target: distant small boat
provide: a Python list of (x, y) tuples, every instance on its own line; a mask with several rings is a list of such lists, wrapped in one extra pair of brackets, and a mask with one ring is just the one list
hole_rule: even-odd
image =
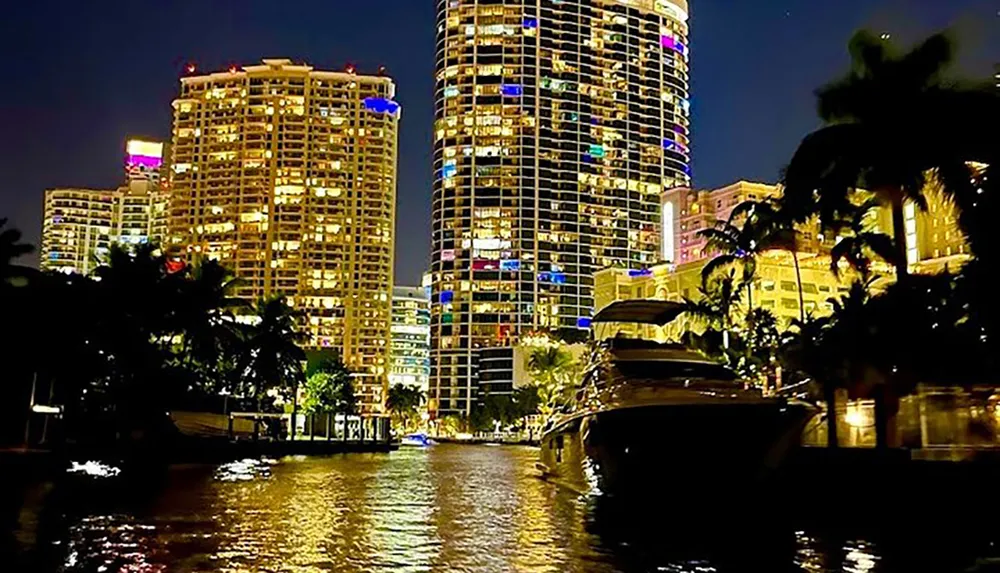
[(416, 447), (428, 447), (436, 444), (435, 442), (429, 438), (426, 434), (420, 433), (405, 435), (401, 440), (400, 444), (401, 446)]

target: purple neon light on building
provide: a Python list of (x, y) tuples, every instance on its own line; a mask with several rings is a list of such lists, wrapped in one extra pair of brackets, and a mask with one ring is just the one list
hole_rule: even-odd
[(154, 169), (158, 169), (162, 166), (163, 162), (162, 158), (156, 157), (137, 155), (129, 155), (127, 161), (128, 164), (132, 166), (139, 166)]

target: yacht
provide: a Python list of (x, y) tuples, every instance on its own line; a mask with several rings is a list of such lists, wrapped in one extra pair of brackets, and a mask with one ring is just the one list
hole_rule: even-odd
[[(583, 494), (640, 495), (670, 483), (735, 485), (764, 480), (798, 442), (803, 429), (816, 410), (808, 404), (765, 396), (725, 367), (681, 345), (616, 336), (591, 344), (585, 370), (571, 403), (550, 419), (542, 436), (539, 468), (542, 476)], [(592, 320), (594, 332), (613, 322), (663, 326), (683, 312), (682, 304), (667, 301), (633, 300), (616, 302), (602, 309)]]

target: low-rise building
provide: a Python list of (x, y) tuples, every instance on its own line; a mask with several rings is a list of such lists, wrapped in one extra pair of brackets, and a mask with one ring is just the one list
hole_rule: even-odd
[[(849, 290), (851, 272), (845, 272), (842, 280), (831, 272), (829, 255), (800, 254), (798, 273), (792, 254), (782, 251), (770, 251), (758, 257), (755, 283), (752, 289), (753, 307), (770, 310), (785, 327), (793, 320), (805, 316), (821, 316), (833, 310), (829, 300), (845, 293)], [(677, 265), (667, 263), (644, 269), (605, 269), (595, 274), (595, 305), (600, 309), (615, 301), (638, 299), (652, 299), (677, 301), (698, 300), (701, 296), (702, 272), (709, 259)], [(700, 330), (701, 326), (684, 316), (666, 327), (627, 325), (595, 325), (596, 335), (600, 338), (622, 334), (660, 340), (677, 339), (681, 333), (691, 329)], [(742, 291), (739, 304), (743, 310), (747, 310), (748, 296)]]
[[(741, 181), (716, 190), (698, 191), (687, 188), (670, 189), (662, 195), (663, 234), (662, 257), (665, 262), (646, 268), (607, 268), (595, 274), (595, 311), (615, 301), (646, 298), (677, 301), (699, 299), (703, 269), (714, 256), (699, 232), (729, 218), (734, 208), (745, 200), (759, 201), (780, 196), (781, 186)], [(799, 226), (795, 257), (789, 251), (773, 250), (758, 255), (755, 279), (751, 290), (753, 307), (769, 309), (785, 325), (795, 318), (824, 315), (832, 310), (830, 299), (847, 292), (855, 275), (842, 260), (839, 279), (831, 270), (830, 250), (840, 240), (838, 236), (823, 232), (816, 220)], [(957, 223), (957, 208), (933, 184), (925, 191), (927, 210), (908, 202), (904, 209), (908, 263), (912, 273), (931, 273), (955, 269), (969, 259), (970, 253)], [(622, 333), (660, 339), (675, 339), (686, 330), (701, 328), (683, 316), (666, 328), (614, 325), (598, 326), (598, 338)], [(882, 206), (871, 214), (873, 228), (885, 234), (892, 233), (891, 209)], [(874, 271), (891, 281), (891, 267), (877, 262)], [(743, 291), (739, 303), (746, 311), (750, 297)], [(882, 282), (874, 285), (878, 289), (888, 283)]]
[[(735, 207), (746, 201), (761, 201), (778, 197), (783, 193), (780, 185), (743, 181), (712, 190), (697, 190), (685, 187), (673, 188), (664, 192), (661, 199), (662, 233), (661, 260), (680, 265), (711, 259), (714, 255), (707, 248), (707, 241), (699, 235), (700, 231), (712, 227), (716, 221), (727, 221)], [(908, 262), (913, 273), (936, 272), (947, 267), (952, 269), (969, 258), (969, 251), (963, 235), (957, 226), (958, 209), (940, 190), (936, 184), (930, 184), (924, 193), (928, 209), (922, 210), (913, 203), (907, 203), (904, 208)], [(817, 220), (798, 226), (797, 249), (800, 253), (828, 253), (839, 239), (836, 235), (824, 232)], [(872, 226), (882, 233), (892, 235), (892, 222), (891, 209), (886, 205), (872, 212)]]

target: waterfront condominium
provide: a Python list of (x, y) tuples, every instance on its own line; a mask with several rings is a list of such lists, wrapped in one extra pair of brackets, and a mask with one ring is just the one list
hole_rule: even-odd
[(164, 143), (130, 138), (126, 144), (125, 169), (125, 184), (115, 189), (103, 189), (59, 188), (46, 190), (43, 203), (43, 219), (40, 256), (40, 267), (44, 270), (89, 274), (106, 256), (112, 244), (127, 246), (150, 242), (160, 243), (165, 239), (168, 190), (163, 177), (164, 165)]
[(432, 415), (468, 415), (477, 396), (477, 364), (480, 349), (510, 347), (521, 333), (538, 330), (586, 329), (593, 310), (593, 272), (614, 264), (636, 269), (658, 262), (660, 194), (663, 190), (689, 184), (688, 28), (685, 0), (438, 0), (437, 5), (436, 81), (432, 223), (432, 367), (430, 401)]
[(423, 287), (396, 286), (393, 290), (391, 340), (391, 362), (389, 380), (391, 385), (399, 384), (418, 388), (426, 395), (428, 388), (430, 365), (429, 355), (430, 347), (429, 299)]
[(357, 74), (352, 68), (342, 72), (324, 71), (285, 59), (266, 59), (260, 64), (214, 73), (182, 77), (180, 96), (174, 101), (173, 156), (169, 231), (174, 247), (191, 259), (218, 259), (241, 279), (235, 295), (248, 300), (281, 295), (302, 314), (302, 326), (310, 347), (336, 349), (356, 375), (356, 389), (363, 412), (382, 412), (388, 380), (399, 104), (394, 101), (395, 87), (389, 76)]

